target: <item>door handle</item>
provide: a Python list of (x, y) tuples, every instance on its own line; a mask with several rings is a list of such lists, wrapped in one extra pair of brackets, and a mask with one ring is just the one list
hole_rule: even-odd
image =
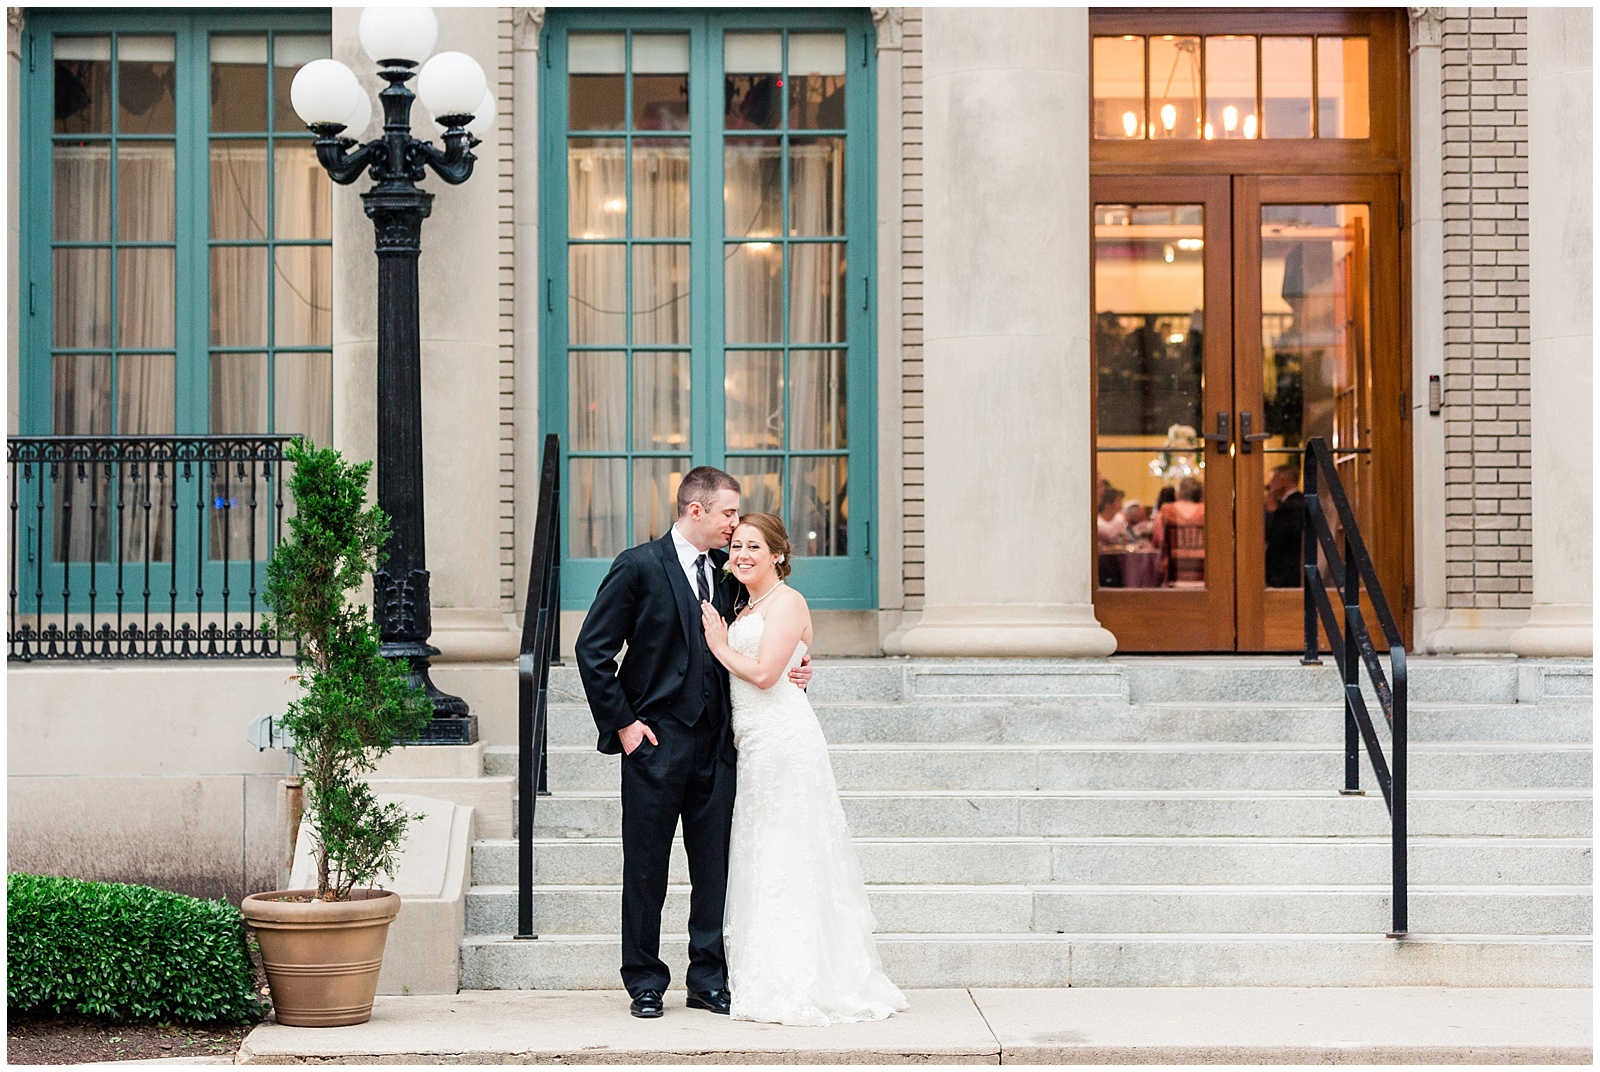
[(1253, 418), (1250, 411), (1243, 411), (1240, 415), (1240, 453), (1245, 454), (1251, 453), (1251, 443), (1261, 442), (1271, 438), (1270, 433), (1251, 433)]
[(1220, 410), (1217, 414), (1217, 434), (1202, 433), (1200, 438), (1216, 443), (1218, 454), (1228, 454), (1230, 435), (1230, 427), (1229, 412)]

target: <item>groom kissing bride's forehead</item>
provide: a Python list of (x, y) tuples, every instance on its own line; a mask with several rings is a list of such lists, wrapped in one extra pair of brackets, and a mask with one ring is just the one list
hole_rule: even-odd
[(678, 520), (675, 525), (689, 542), (701, 551), (727, 547), (739, 520), (741, 487), (735, 477), (709, 465), (692, 469), (680, 484), (676, 500)]

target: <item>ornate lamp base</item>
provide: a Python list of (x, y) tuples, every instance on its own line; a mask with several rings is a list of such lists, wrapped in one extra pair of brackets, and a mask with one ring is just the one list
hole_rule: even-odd
[(459, 745), (472, 744), (478, 741), (478, 719), (469, 712), (468, 704), (462, 698), (442, 692), (431, 680), (429, 674), (431, 657), (439, 654), (439, 649), (425, 643), (411, 642), (392, 642), (380, 644), (380, 654), (387, 658), (405, 661), (408, 665), (408, 682), (414, 686), (421, 687), (433, 707), (433, 720), (413, 738), (397, 742), (403, 745)]

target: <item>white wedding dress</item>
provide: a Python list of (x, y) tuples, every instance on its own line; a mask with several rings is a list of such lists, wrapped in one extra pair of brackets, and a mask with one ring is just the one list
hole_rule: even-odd
[[(810, 1026), (881, 1019), (908, 1007), (904, 996), (884, 974), (872, 935), (875, 926), (818, 720), (804, 692), (784, 677), (764, 691), (730, 674), (734, 740), (738, 749), (737, 788), (732, 824), (724, 931), (733, 1019)], [(760, 615), (751, 611), (729, 627), (729, 646), (747, 657), (757, 658), (765, 623)], [(790, 669), (800, 661), (806, 646), (801, 641), (788, 663)]]

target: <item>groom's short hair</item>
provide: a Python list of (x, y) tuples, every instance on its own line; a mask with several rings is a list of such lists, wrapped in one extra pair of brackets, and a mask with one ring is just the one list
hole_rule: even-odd
[(691, 503), (698, 502), (709, 511), (712, 499), (719, 491), (730, 490), (737, 494), (741, 492), (741, 486), (738, 480), (723, 470), (710, 466), (700, 466), (691, 470), (680, 483), (677, 494), (677, 515), (683, 517)]

